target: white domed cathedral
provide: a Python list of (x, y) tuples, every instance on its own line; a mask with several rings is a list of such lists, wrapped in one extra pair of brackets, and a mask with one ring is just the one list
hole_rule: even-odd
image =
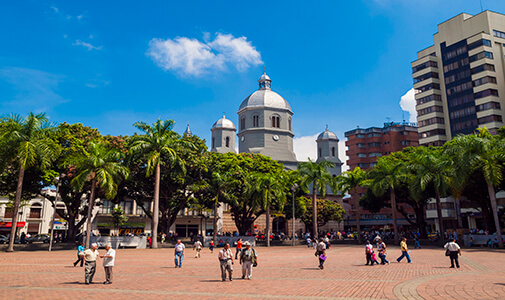
[[(216, 121), (212, 126), (211, 151), (221, 153), (236, 152), (235, 133), (238, 138), (238, 153), (253, 153), (268, 156), (284, 165), (286, 169), (295, 170), (299, 162), (293, 150), (293, 125), (293, 111), (288, 101), (271, 89), (272, 80), (265, 72), (258, 80), (259, 88), (243, 100), (238, 109), (238, 134), (234, 123), (224, 116)], [(338, 137), (326, 127), (326, 130), (320, 133), (317, 138), (317, 162), (324, 161), (329, 161), (335, 164), (334, 168), (328, 170), (332, 176), (340, 175), (342, 163), (338, 156)], [(233, 232), (236, 228), (229, 213), (224, 213), (225, 208), (222, 204), (218, 211), (219, 218), (218, 227), (218, 233)], [(341, 202), (341, 197), (336, 195), (329, 195), (325, 198)], [(263, 230), (265, 222), (263, 215), (256, 222)], [(339, 224), (329, 224), (324, 227), (337, 229)], [(287, 234), (291, 230), (287, 227), (280, 230)], [(300, 222), (296, 228), (305, 227)]]

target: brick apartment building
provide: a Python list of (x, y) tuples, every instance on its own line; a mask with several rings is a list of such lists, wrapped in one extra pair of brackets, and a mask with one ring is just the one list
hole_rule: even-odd
[[(345, 132), (347, 150), (346, 153), (348, 157), (347, 164), (351, 170), (357, 167), (367, 170), (375, 166), (379, 157), (388, 155), (391, 153), (399, 151), (406, 147), (414, 147), (419, 145), (419, 140), (417, 126), (418, 125), (404, 122), (398, 123), (390, 122), (392, 123), (385, 123), (383, 127), (372, 127), (364, 129), (360, 128)], [(360, 209), (360, 226), (363, 231), (386, 229), (392, 229), (392, 216), (391, 209), (387, 208), (383, 208), (379, 213), (373, 213)], [(366, 191), (366, 188), (359, 188), (357, 194), (359, 195), (351, 194), (350, 198), (344, 199), (350, 209), (347, 214), (344, 226), (350, 229), (356, 229), (357, 202)], [(400, 215), (398, 215), (398, 224), (400, 227), (409, 225), (408, 221)], [(413, 210), (405, 207), (406, 211), (414, 215)]]

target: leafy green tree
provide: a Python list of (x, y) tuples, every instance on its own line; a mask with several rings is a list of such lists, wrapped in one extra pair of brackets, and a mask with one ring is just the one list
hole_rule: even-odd
[[(343, 193), (348, 193), (354, 190), (354, 197), (358, 198), (357, 188), (364, 185), (366, 178), (366, 172), (360, 168), (356, 166), (352, 171), (348, 171), (334, 178), (331, 183), (332, 190), (339, 191)], [(361, 238), (360, 219), (360, 206), (359, 199), (354, 199), (356, 204), (356, 221), (358, 236), (358, 240), (362, 239)]]
[[(324, 199), (317, 199), (317, 223), (318, 227), (324, 226), (326, 224), (330, 221), (335, 221), (340, 222), (343, 220), (343, 216), (346, 214), (344, 209), (340, 204), (330, 200)], [(303, 197), (299, 198), (303, 203), (306, 208), (304, 213), (302, 214), (300, 218), (307, 228), (310, 228), (313, 224), (313, 210), (310, 199)]]
[(36, 166), (42, 170), (48, 168), (53, 160), (57, 157), (59, 150), (59, 146), (48, 137), (53, 128), (49, 122), (45, 114), (37, 114), (29, 113), (26, 119), (16, 114), (1, 119), (0, 132), (0, 144), (2, 148), (1, 160), (4, 167), (7, 163), (18, 166), (18, 177), (13, 212), (12, 226), (9, 243), (7, 251), (12, 253), (17, 225), (17, 218), (22, 196), (24, 176), (27, 169)]
[(77, 190), (82, 190), (86, 183), (91, 182), (91, 194), (89, 200), (87, 215), (86, 244), (89, 249), (90, 244), (91, 228), (91, 217), (96, 195), (96, 191), (97, 187), (103, 190), (106, 198), (111, 199), (115, 197), (117, 192), (119, 182), (123, 179), (128, 176), (129, 172), (128, 168), (123, 165), (122, 159), (122, 155), (116, 150), (103, 143), (90, 143), (88, 150), (84, 150), (81, 154), (74, 155), (67, 160), (67, 165), (76, 169), (77, 175), (71, 181)]
[(317, 207), (317, 191), (324, 199), (326, 192), (326, 186), (331, 183), (332, 178), (327, 169), (331, 168), (335, 165), (329, 161), (314, 162), (309, 158), (309, 162), (303, 162), (298, 165), (298, 170), (302, 178), (301, 185), (304, 190), (308, 190), (310, 185), (312, 185), (312, 211), (314, 212), (313, 217), (312, 227), (312, 231), (313, 236), (318, 236)]
[(183, 172), (185, 172), (184, 163), (180, 158), (176, 151), (176, 147), (183, 142), (179, 137), (172, 129), (175, 123), (172, 119), (164, 121), (159, 118), (152, 126), (144, 122), (136, 122), (133, 126), (145, 133), (145, 134), (133, 136), (130, 150), (132, 154), (140, 156), (144, 158), (147, 164), (146, 175), (148, 177), (155, 173), (153, 208), (152, 229), (153, 239), (151, 248), (158, 248), (157, 243), (159, 216), (160, 183), (161, 179), (161, 167), (164, 163), (170, 166), (174, 164), (178, 165)]
[(471, 171), (480, 170), (486, 182), (494, 220), (499, 242), (499, 247), (503, 249), (503, 243), (496, 199), (496, 192), (495, 187), (501, 184), (503, 178), (503, 174), (505, 158), (505, 143), (498, 137), (492, 136), (486, 128), (482, 129), (479, 128), (477, 134), (462, 136), (458, 136), (448, 143), (448, 152), (452, 154), (456, 157), (458, 171), (468, 175)]
[(399, 239), (398, 235), (397, 212), (397, 207), (395, 189), (403, 183), (407, 176), (404, 170), (404, 165), (402, 161), (398, 159), (393, 155), (379, 158), (376, 166), (368, 172), (369, 178), (371, 179), (370, 186), (373, 192), (377, 196), (381, 196), (387, 191), (389, 191), (393, 218), (394, 238), (395, 243), (397, 244)]
[(410, 153), (411, 160), (406, 166), (407, 170), (411, 170), (414, 173), (413, 188), (419, 192), (425, 191), (430, 185), (434, 188), (440, 233), (445, 233), (440, 198), (442, 194), (446, 194), (454, 184), (453, 179), (455, 175), (453, 164), (451, 157), (443, 153), (443, 149), (431, 147), (419, 147)]
[(262, 200), (262, 205), (266, 212), (266, 224), (267, 246), (270, 247), (270, 210), (271, 206), (275, 203), (281, 211), (286, 201), (285, 186), (285, 180), (282, 175), (282, 173), (268, 173), (264, 174), (260, 173), (253, 175), (254, 180), (253, 187), (261, 196)]

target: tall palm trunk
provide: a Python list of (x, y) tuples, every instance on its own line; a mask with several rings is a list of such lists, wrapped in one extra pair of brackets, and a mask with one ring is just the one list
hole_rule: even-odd
[[(360, 208), (359, 199), (356, 199), (355, 203), (356, 205), (356, 212), (357, 210), (356, 217), (356, 221), (358, 237), (358, 244), (361, 240), (361, 236), (360, 221)], [(357, 192), (357, 188), (355, 188), (355, 196), (358, 196)]]
[(7, 252), (13, 252), (14, 242), (16, 233), (17, 223), (17, 218), (18, 216), (21, 199), (22, 189), (25, 170), (23, 167), (20, 167), (18, 177), (18, 182), (17, 186), (15, 199), (13, 211), (12, 224), (9, 242), (9, 246), (8, 247)]
[(317, 236), (318, 234), (317, 214), (317, 208), (316, 189), (316, 183), (314, 180), (313, 185), (313, 194), (312, 199), (313, 217), (313, 238)]
[(160, 164), (158, 163), (156, 167), (155, 179), (154, 200), (152, 227), (151, 248), (155, 248), (154, 249), (158, 248), (157, 241), (158, 232), (159, 214), (159, 204), (160, 182)]
[(87, 219), (86, 240), (86, 248), (90, 248), (91, 233), (92, 213), (94, 207), (95, 197), (96, 183), (96, 179), (94, 178), (93, 177), (91, 189), (91, 193), (88, 206)]
[(270, 247), (270, 209), (269, 205), (267, 205), (266, 214), (266, 223), (267, 247)]
[(217, 211), (218, 195), (216, 195), (216, 199), (214, 203), (214, 208), (213, 225), (213, 239), (214, 243), (216, 243), (217, 235)]
[(493, 214), (499, 245), (500, 248), (503, 248), (503, 240), (502, 240), (500, 224), (497, 209), (497, 204), (494, 186), (488, 181), (486, 180), (488, 188), (489, 197), (490, 197), (491, 206)]
[(437, 212), (437, 217), (439, 225), (440, 232), (441, 236), (444, 236), (445, 229), (444, 229), (442, 212), (441, 207), (440, 195), (438, 190), (436, 188), (435, 191), (436, 202)]
[(390, 188), (390, 194), (393, 219), (394, 235), (394, 240), (395, 244), (398, 244), (399, 241), (398, 232), (397, 215), (395, 214), (397, 213), (396, 208), (396, 198), (394, 188)]

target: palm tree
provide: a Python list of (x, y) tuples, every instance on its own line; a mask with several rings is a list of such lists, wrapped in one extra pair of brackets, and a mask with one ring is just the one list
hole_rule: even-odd
[(230, 179), (226, 174), (222, 174), (218, 172), (213, 172), (212, 175), (211, 181), (209, 185), (210, 190), (211, 194), (215, 196), (213, 210), (214, 214), (213, 219), (213, 238), (215, 242), (217, 238), (217, 207), (220, 199), (229, 197), (227, 190), (231, 185)]
[(488, 188), (488, 192), (492, 210), (500, 248), (503, 248), (503, 243), (497, 208), (495, 187), (501, 183), (503, 176), (505, 157), (505, 144), (498, 138), (492, 136), (486, 128), (479, 128), (477, 134), (462, 136), (458, 136), (451, 141), (448, 146), (448, 151), (456, 156), (458, 170), (467, 174), (478, 169), (482, 172)]
[(5, 160), (15, 164), (19, 167), (18, 178), (18, 182), (15, 197), (11, 231), (9, 245), (7, 251), (12, 253), (13, 249), (17, 223), (17, 218), (19, 211), (21, 200), (25, 170), (36, 165), (43, 169), (49, 167), (52, 161), (55, 160), (59, 153), (59, 146), (47, 136), (54, 128), (49, 122), (45, 114), (37, 114), (29, 113), (26, 119), (16, 114), (1, 119), (0, 134), (0, 140), (2, 143), (2, 155)]
[(256, 177), (253, 186), (254, 190), (258, 192), (261, 196), (263, 208), (266, 210), (266, 225), (267, 247), (270, 247), (270, 208), (274, 203), (281, 207), (285, 204), (286, 200), (285, 187), (283, 183), (284, 179), (281, 174), (269, 173), (260, 173), (255, 176)]
[(317, 221), (317, 204), (316, 195), (319, 190), (320, 195), (324, 198), (326, 193), (326, 185), (331, 183), (331, 176), (327, 169), (331, 168), (335, 165), (328, 161), (322, 161), (318, 163), (314, 162), (309, 158), (309, 162), (303, 162), (298, 165), (298, 170), (302, 178), (301, 185), (307, 191), (312, 183), (312, 191), (313, 225), (312, 233), (315, 238), (318, 234)]
[(78, 174), (71, 180), (71, 184), (78, 190), (82, 190), (84, 186), (87, 182), (91, 181), (91, 192), (89, 200), (87, 215), (86, 245), (89, 249), (91, 234), (91, 222), (92, 212), (96, 196), (96, 187), (101, 188), (105, 193), (106, 198), (110, 199), (114, 198), (117, 192), (118, 184), (122, 179), (128, 176), (129, 172), (128, 168), (123, 165), (121, 154), (118, 150), (112, 149), (103, 143), (95, 143), (91, 142), (87, 150), (69, 158), (66, 164), (75, 168)]
[(452, 159), (447, 155), (446, 155), (439, 149), (422, 147), (418, 147), (411, 155), (411, 160), (407, 167), (407, 169), (412, 171), (414, 177), (413, 188), (419, 192), (425, 191), (428, 186), (432, 185), (434, 189), (435, 193), (438, 221), (441, 235), (445, 232), (442, 215), (440, 196), (441, 193), (445, 193), (449, 188), (453, 186), (454, 171)]
[(153, 205), (152, 234), (152, 248), (157, 248), (157, 243), (159, 216), (159, 199), (161, 171), (161, 165), (166, 164), (177, 164), (185, 173), (184, 163), (177, 153), (176, 148), (180, 145), (190, 147), (194, 147), (191, 142), (179, 138), (179, 135), (172, 130), (175, 123), (172, 119), (164, 121), (159, 118), (152, 126), (143, 122), (137, 122), (132, 125), (142, 131), (144, 135), (137, 135), (132, 138), (132, 142), (130, 150), (133, 155), (144, 157), (147, 161), (147, 169), (146, 176), (148, 177), (155, 173), (155, 181)]
[(336, 177), (332, 180), (332, 184), (331, 186), (334, 191), (340, 191), (343, 193), (348, 193), (354, 190), (354, 194), (357, 199), (355, 199), (356, 207), (356, 221), (358, 236), (358, 240), (362, 239), (361, 238), (360, 219), (360, 211), (359, 198), (357, 192), (357, 188), (364, 185), (366, 178), (366, 172), (360, 168), (356, 167), (351, 171), (344, 172), (343, 174)]
[(370, 184), (372, 191), (376, 196), (382, 196), (387, 191), (389, 191), (393, 218), (394, 238), (395, 243), (398, 244), (398, 233), (397, 214), (395, 188), (399, 186), (403, 180), (407, 179), (407, 175), (403, 171), (404, 166), (401, 161), (391, 156), (379, 158), (377, 165), (374, 168), (370, 170), (368, 174), (371, 181)]

